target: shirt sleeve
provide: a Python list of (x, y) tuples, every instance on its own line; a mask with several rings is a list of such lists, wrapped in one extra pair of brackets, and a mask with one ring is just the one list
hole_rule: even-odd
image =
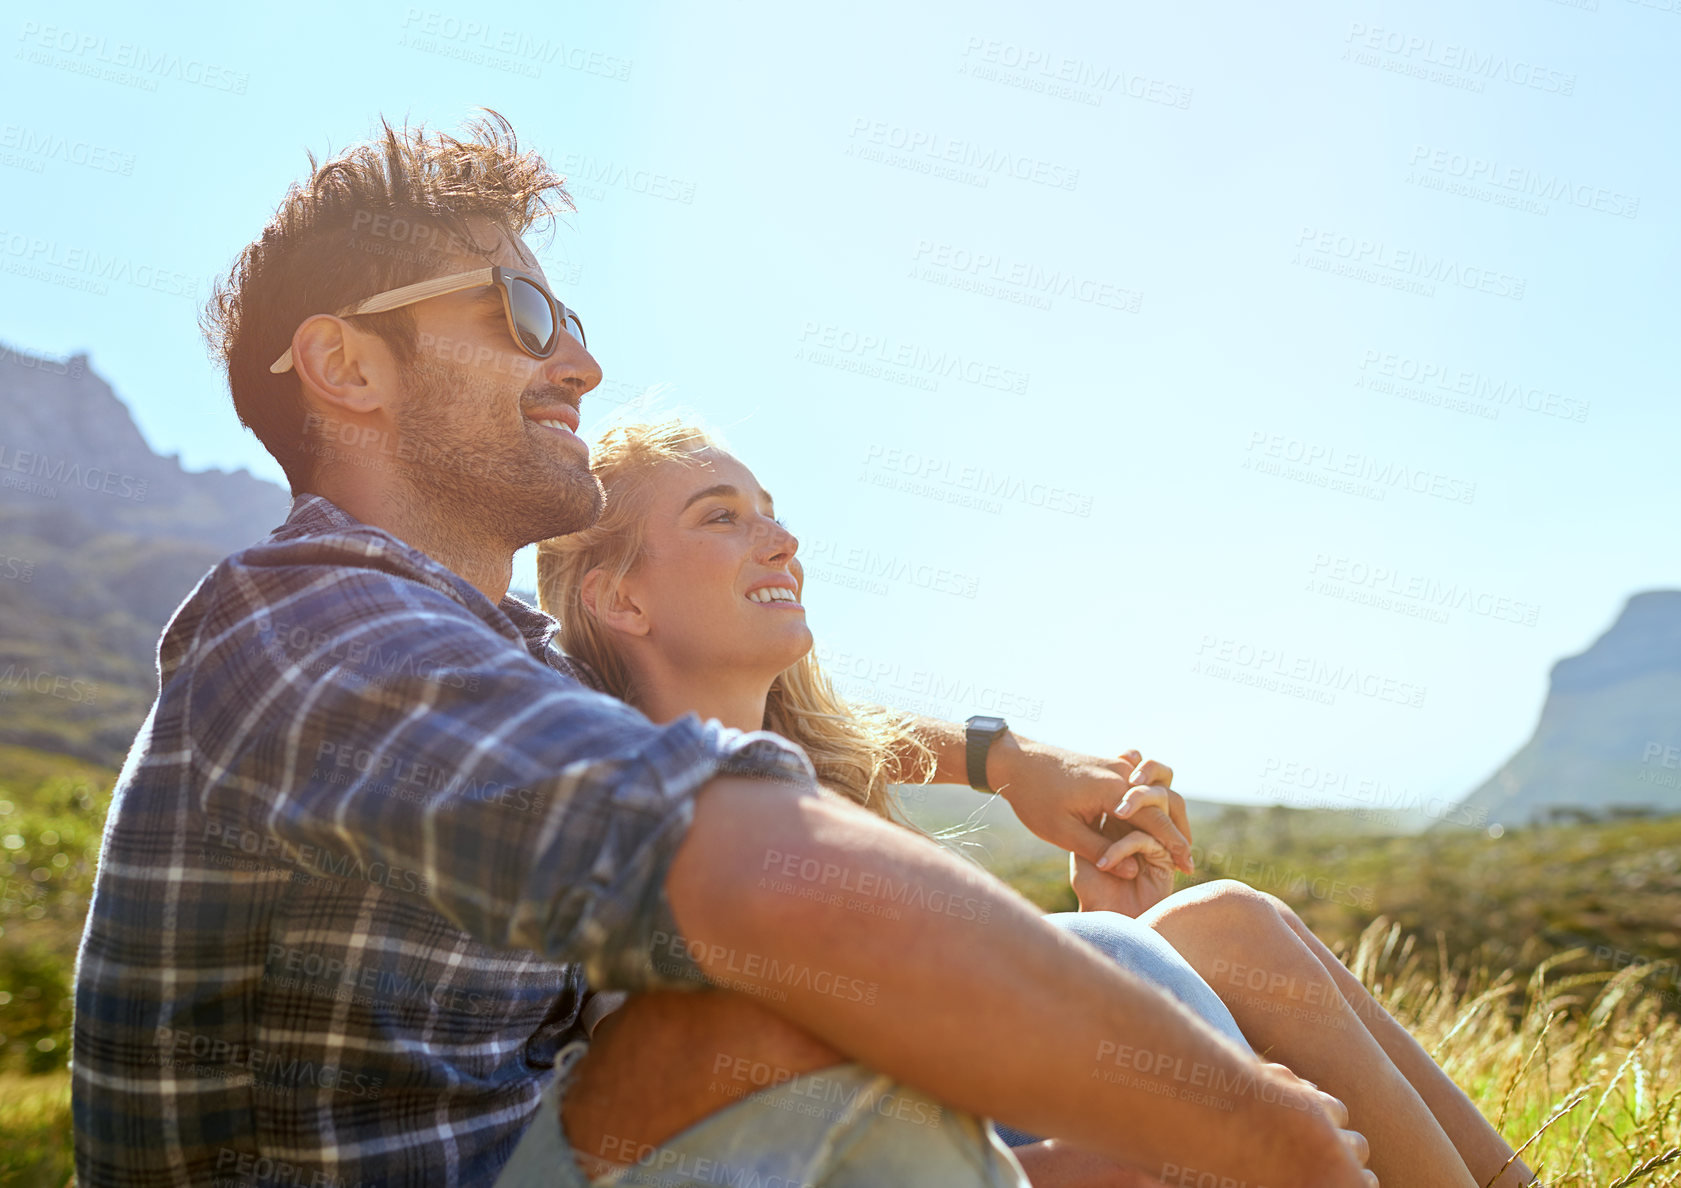
[(629, 706), (563, 677), (450, 595), (425, 583), (375, 569), (300, 565), (224, 568), (177, 677), (190, 682), (182, 711), (205, 828), (239, 828), (270, 848), (315, 846), (333, 861), (408, 873), (437, 913), (486, 945), (533, 950), (555, 962), (581, 962), (593, 988), (634, 990), (697, 985), (704, 981), (677, 929), (664, 888), (668, 868), (693, 816), (693, 795), (716, 774), (736, 774), (814, 786), (813, 768), (802, 750), (773, 734), (730, 729), (691, 714), (660, 727)]

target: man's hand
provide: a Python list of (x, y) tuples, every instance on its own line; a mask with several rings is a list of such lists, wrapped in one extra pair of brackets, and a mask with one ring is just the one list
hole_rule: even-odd
[(1120, 847), (1115, 864), (1101, 862), (1119, 844), (1101, 832), (1106, 815), (1154, 839), (1161, 846), (1173, 868), (1192, 873), (1190, 831), (1183, 798), (1171, 789), (1172, 769), (1131, 749), (1114, 760), (1106, 760), (1023, 739), (1007, 732), (993, 747), (988, 759), (989, 781), (1009, 803), (1022, 823), (1039, 837), (1106, 870), (1128, 877), (1138, 874), (1139, 864), (1130, 847)]
[(1368, 1169), (1370, 1146), (1364, 1135), (1348, 1128), (1349, 1114), (1345, 1103), (1296, 1074), (1285, 1065), (1269, 1062), (1269, 1069), (1304, 1088), (1330, 1122), (1339, 1129), (1342, 1145), (1357, 1161), (1370, 1188), (1378, 1188), (1377, 1176)]

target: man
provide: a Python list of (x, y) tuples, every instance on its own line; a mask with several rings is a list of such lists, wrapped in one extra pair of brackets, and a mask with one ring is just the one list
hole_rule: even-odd
[[(315, 169), (237, 262), (206, 315), (240, 416), (286, 469), (295, 497), (286, 524), (207, 573), (173, 617), (159, 645), (160, 692), (118, 779), (78, 967), (72, 1100), (80, 1184), (482, 1184), (494, 1179), (532, 1119), (561, 1043), (576, 1035), (583, 988), (639, 990), (732, 982), (826, 1044), (956, 1107), (1056, 1135), (1135, 1166), (1160, 1169), (1195, 1149), (1200, 1171), (1256, 1182), (1332, 1188), (1367, 1183), (1347, 1142), (1301, 1083), (1261, 1065), (1157, 991), (1045, 927), (1018, 896), (957, 859), (822, 792), (804, 755), (778, 738), (685, 719), (663, 727), (580, 684), (551, 643), (554, 622), (505, 593), (516, 548), (591, 523), (602, 501), (576, 431), (581, 397), (602, 378), (575, 315), (555, 301), (523, 236), (561, 183), (497, 116), (464, 139), (392, 131)], [(1069, 774), (1061, 753), (1024, 747), (1002, 753), (991, 780), (1022, 785), (1015, 801), (1031, 827), (1091, 859), (1107, 844), (1089, 824), (1114, 803), (1131, 763)], [(776, 850), (973, 900), (984, 924), (915, 911), (888, 922), (757, 888), (763, 855)], [(1178, 1069), (1225, 1088), (1214, 1107), (1178, 1094)], [(1022, 1041), (1003, 1050), (974, 1041), (1012, 1025)], [(1118, 1050), (1135, 1055), (1125, 1077), (1100, 1077)], [(1167, 795), (1155, 786), (1134, 797), (1158, 817)], [(773, 986), (766, 967), (806, 972)], [(1065, 775), (1028, 796), (1040, 770)]]

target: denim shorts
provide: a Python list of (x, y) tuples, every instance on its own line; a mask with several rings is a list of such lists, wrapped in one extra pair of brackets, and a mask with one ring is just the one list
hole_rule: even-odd
[(582, 1175), (560, 1124), (559, 1105), (569, 1079), (567, 1071), (557, 1072), (541, 1099), (537, 1114), (496, 1182), (496, 1188), (713, 1188), (723, 1185), (751, 1185), (755, 1188), (882, 1188), (889, 1185), (916, 1185), (920, 1188), (1030, 1188), (1022, 1168), (986, 1120), (944, 1106), (919, 1091), (853, 1062), (811, 1072), (746, 1096), (657, 1145), (603, 1153), (628, 1164), (593, 1180)]
[[(746, 1096), (656, 1147), (634, 1152), (635, 1163), (593, 1181), (581, 1175), (559, 1123), (559, 1104), (570, 1070), (586, 1048), (580, 1041), (564, 1050), (535, 1117), (496, 1184), (496, 1188), (625, 1188), (650, 1184), (666, 1188), (715, 1188), (719, 1185), (750, 1185), (756, 1188), (880, 1188), (895, 1185), (1027, 1188), (1027, 1181), (1009, 1148), (1039, 1141), (1037, 1137), (944, 1106), (918, 1091), (857, 1064), (835, 1065)], [(1242, 1033), (1218, 996), (1162, 937), (1135, 920), (1111, 912), (1050, 914), (1045, 921), (1090, 943), (1115, 963), (1172, 995), (1221, 1033), (1247, 1049)]]

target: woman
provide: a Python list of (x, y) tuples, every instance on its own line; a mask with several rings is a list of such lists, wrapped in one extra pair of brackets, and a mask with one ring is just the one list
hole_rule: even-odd
[[(880, 709), (850, 705), (835, 694), (813, 658), (796, 540), (778, 520), (752, 473), (700, 429), (669, 421), (611, 429), (592, 451), (592, 468), (606, 491), (605, 513), (591, 530), (539, 544), (538, 563), (541, 607), (560, 621), (563, 650), (595, 670), (603, 687), (662, 723), (691, 712), (743, 729), (771, 729), (803, 746), (823, 783), (904, 824), (889, 785), (927, 781), (933, 760), (902, 722)], [(1135, 878), (1122, 880), (1079, 861), (1072, 876), (1083, 911), (1048, 918), (1162, 983), (1213, 1022), (1347, 1102), (1353, 1122), (1372, 1142), (1372, 1165), (1385, 1188), (1487, 1185), (1513, 1152), (1458, 1089), (1282, 902), (1233, 882), (1207, 884), (1170, 896), (1172, 869), (1162, 847), (1140, 833), (1122, 873), (1141, 866)], [(742, 996), (677, 994), (657, 1011), (639, 1009), (651, 996), (639, 996), (603, 1024), (596, 1045), (606, 1053), (583, 1069), (614, 1067), (613, 1050), (641, 1049), (625, 1066), (649, 1066), (649, 1047), (663, 1040), (638, 1028), (638, 1013), (681, 1035), (725, 1037), (738, 1046), (763, 1042), (792, 1045), (800, 1073), (838, 1063), (845, 1058)], [(648, 1125), (656, 1141), (731, 1101), (742, 1088), (683, 1065), (678, 1042), (659, 1049), (662, 1067), (672, 1069), (672, 1097), (689, 1103)], [(1175, 955), (1145, 971), (1131, 918), (1139, 917), (1175, 948), (1209, 984), (1174, 982)], [(611, 1101), (625, 1089), (605, 1074), (593, 1084), (581, 1079), (564, 1110), (568, 1130), (592, 1131), (591, 1102)], [(1075, 1157), (1029, 1136), (1005, 1132), (1029, 1171)], [(1516, 1161), (1497, 1183), (1503, 1188), (1531, 1183), (1532, 1176)], [(1198, 1000), (1211, 986), (1231, 1011)], [(1115, 1173), (1110, 1183), (1143, 1183)]]

